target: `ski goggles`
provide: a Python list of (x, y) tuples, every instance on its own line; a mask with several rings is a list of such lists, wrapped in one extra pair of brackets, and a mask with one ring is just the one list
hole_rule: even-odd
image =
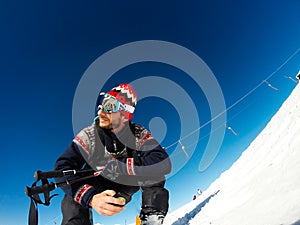
[(133, 113), (135, 109), (133, 106), (126, 104), (121, 103), (121, 102), (114, 97), (107, 93), (100, 93), (100, 96), (103, 96), (102, 104), (98, 106), (98, 109), (101, 110), (106, 113), (115, 113), (119, 111), (125, 111), (123, 112)]

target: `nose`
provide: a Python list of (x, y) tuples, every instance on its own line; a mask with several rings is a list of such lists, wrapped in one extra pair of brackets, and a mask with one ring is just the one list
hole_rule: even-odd
[(106, 114), (102, 109), (101, 107), (98, 111), (98, 115), (101, 116), (102, 115), (106, 115)]

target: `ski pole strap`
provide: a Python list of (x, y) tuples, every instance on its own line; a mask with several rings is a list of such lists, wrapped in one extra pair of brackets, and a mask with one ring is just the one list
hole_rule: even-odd
[[(31, 187), (25, 186), (25, 191), (26, 195), (30, 197), (30, 207), (28, 221), (28, 225), (37, 225), (38, 223), (38, 204), (42, 204), (47, 206), (50, 205), (50, 200), (55, 196), (57, 196), (57, 194), (50, 196), (50, 191), (54, 190), (56, 188), (54, 183), (49, 183), (47, 179), (42, 179), (42, 184), (41, 186), (37, 186), (37, 181), (34, 182)], [(41, 193), (45, 194), (44, 195), (44, 203), (41, 199), (39, 195)]]
[(38, 211), (37, 202), (31, 197), (30, 196), (31, 201), (30, 203), (30, 207), (28, 219), (28, 225), (38, 225)]

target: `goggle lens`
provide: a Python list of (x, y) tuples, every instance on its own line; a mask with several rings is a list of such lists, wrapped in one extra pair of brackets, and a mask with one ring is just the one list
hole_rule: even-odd
[(104, 97), (102, 102), (101, 109), (106, 113), (112, 113), (117, 112), (119, 111), (119, 107), (121, 103), (115, 98), (112, 96), (106, 93), (105, 95), (104, 93)]

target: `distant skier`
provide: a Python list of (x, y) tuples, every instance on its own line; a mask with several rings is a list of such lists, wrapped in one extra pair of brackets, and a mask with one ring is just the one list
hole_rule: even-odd
[(198, 188), (197, 193), (199, 196), (202, 194), (202, 191), (199, 189)]
[(193, 197), (193, 200), (197, 200), (195, 199), (197, 198), (195, 194)]
[[(108, 92), (98, 97), (97, 104), (97, 115), (95, 123), (79, 132), (65, 152), (57, 159), (55, 166), (55, 170), (65, 170), (97, 168), (102, 176), (98, 176), (89, 180), (86, 180), (64, 188), (65, 196), (62, 201), (63, 225), (92, 225), (92, 208), (101, 215), (110, 216), (120, 213), (125, 208), (125, 204), (129, 202), (132, 195), (141, 189), (142, 191), (142, 202), (140, 215), (141, 225), (155, 225), (162, 224), (164, 218), (168, 211), (168, 206), (169, 192), (164, 188), (165, 182), (165, 174), (169, 173), (171, 169), (171, 162), (166, 152), (152, 136), (150, 132), (143, 127), (131, 121), (137, 100), (136, 93), (129, 84), (121, 84)], [(56, 179), (59, 183), (75, 177), (64, 177)], [(133, 181), (129, 183), (123, 183), (126, 181)]]

